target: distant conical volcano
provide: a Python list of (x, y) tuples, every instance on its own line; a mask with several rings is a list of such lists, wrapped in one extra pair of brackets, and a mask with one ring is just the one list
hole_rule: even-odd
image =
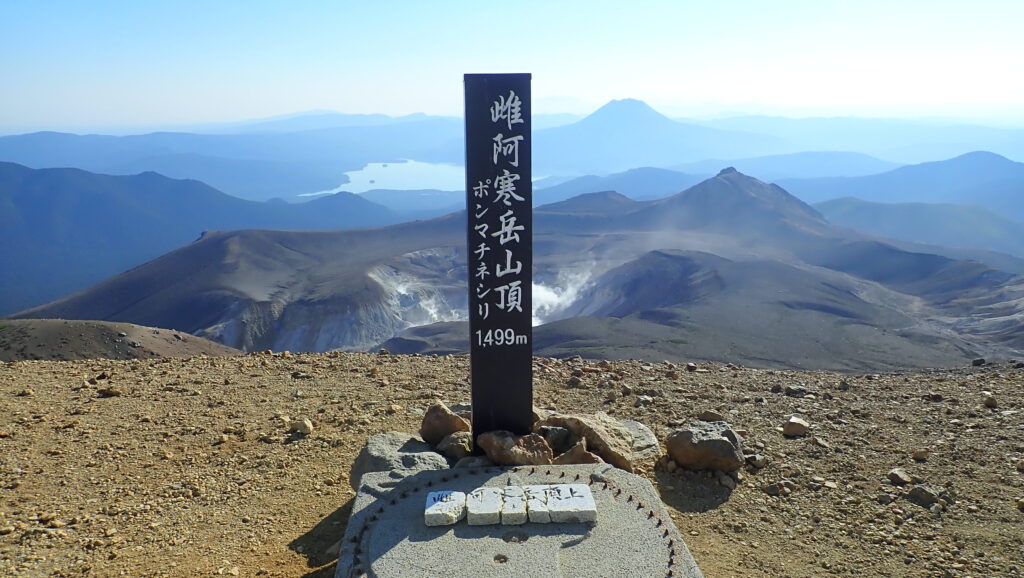
[(610, 101), (583, 119), (579, 120), (579, 124), (603, 125), (601, 124), (618, 125), (629, 122), (635, 126), (651, 127), (656, 126), (674, 126), (679, 124), (657, 111), (645, 102), (635, 99), (623, 99)]
[(710, 158), (728, 158), (722, 155), (757, 155), (787, 152), (785, 143), (776, 138), (763, 135), (726, 131), (678, 122), (668, 118), (640, 100), (624, 99), (611, 101), (590, 115), (575, 123), (536, 132), (534, 158), (538, 171), (560, 173), (571, 172), (605, 174), (645, 166), (665, 167)]

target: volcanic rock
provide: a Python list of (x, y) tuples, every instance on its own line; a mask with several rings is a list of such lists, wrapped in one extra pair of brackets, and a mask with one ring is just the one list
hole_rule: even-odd
[(312, 433), (314, 428), (313, 423), (307, 418), (306, 418), (289, 421), (288, 428), (289, 432), (297, 433), (301, 435), (308, 435)]
[(541, 421), (534, 427), (551, 426), (564, 427), (580, 438), (585, 438), (589, 450), (601, 457), (604, 461), (629, 472), (633, 472), (635, 463), (643, 458), (634, 453), (635, 437), (626, 426), (603, 412), (599, 412), (591, 416), (569, 415), (555, 414)]
[(555, 455), (559, 455), (568, 451), (576, 445), (578, 440), (574, 439), (571, 432), (566, 428), (550, 426), (544, 426), (536, 429), (535, 433), (539, 434), (545, 439)]
[(454, 413), (442, 403), (436, 402), (429, 407), (424, 416), (419, 433), (425, 442), (436, 445), (446, 436), (458, 431), (471, 431), (470, 424), (464, 419)]
[(531, 434), (520, 436), (504, 430), (493, 431), (478, 435), (477, 443), (491, 461), (499, 465), (544, 465), (551, 464), (554, 456), (552, 451), (543, 437), (537, 434)]
[(553, 461), (553, 465), (593, 464), (604, 463), (602, 459), (596, 455), (586, 450), (586, 439), (580, 439), (578, 443), (565, 452), (557, 456)]
[(388, 432), (371, 436), (355, 460), (350, 475), (350, 482), (354, 490), (358, 488), (363, 473), (395, 470), (407, 476), (418, 471), (448, 468), (448, 461), (420, 439), (406, 433), (398, 432)]
[(681, 466), (692, 469), (704, 469), (724, 471), (735, 471), (744, 465), (744, 457), (742, 453), (743, 440), (724, 420), (715, 422), (694, 422), (669, 435), (666, 441), (667, 453)]
[(444, 437), (437, 445), (437, 451), (453, 461), (457, 461), (471, 454), (473, 445), (471, 432), (465, 431), (458, 431)]
[(697, 417), (698, 420), (711, 422), (716, 421), (724, 421), (724, 416), (720, 413), (716, 411), (710, 410), (705, 410), (700, 413)]
[(920, 484), (912, 488), (907, 496), (908, 500), (924, 508), (929, 508), (934, 504), (939, 503), (941, 499), (946, 503), (952, 502), (952, 498), (946, 489), (932, 484)]
[(783, 434), (788, 437), (797, 437), (806, 435), (809, 431), (810, 426), (808, 422), (795, 416), (791, 416), (783, 426)]
[(894, 468), (888, 472), (887, 476), (890, 482), (894, 485), (904, 485), (913, 482), (913, 477), (901, 468)]
[(765, 455), (761, 454), (754, 454), (746, 456), (746, 460), (748, 464), (757, 469), (764, 468), (768, 463), (768, 459)]
[(661, 452), (661, 447), (657, 437), (650, 428), (640, 422), (633, 420), (621, 420), (619, 423), (634, 437), (630, 448), (632, 453), (631, 460), (633, 463), (656, 458)]

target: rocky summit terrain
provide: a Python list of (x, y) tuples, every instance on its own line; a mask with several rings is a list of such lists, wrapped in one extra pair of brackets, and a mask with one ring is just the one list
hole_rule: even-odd
[[(257, 353), (244, 356), (113, 360), (0, 362), (0, 575), (330, 576), (354, 495), (348, 479), (354, 459), (372, 434), (389, 431), (417, 432), (427, 408), (436, 400), (455, 403), (468, 400), (468, 359), (463, 356), (426, 357), (360, 353), (294, 354)], [(653, 482), (706, 576), (1015, 576), (1024, 571), (1024, 363), (1009, 362), (919, 372), (864, 375), (750, 369), (733, 365), (539, 359), (534, 360), (536, 406), (565, 413), (597, 413), (643, 422), (662, 440), (697, 418), (728, 422), (748, 447), (746, 465), (733, 476), (687, 471), (660, 457), (637, 465), (637, 472)]]

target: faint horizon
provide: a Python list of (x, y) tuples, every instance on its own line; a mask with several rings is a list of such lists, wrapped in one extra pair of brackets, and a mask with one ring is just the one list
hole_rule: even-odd
[(0, 4), (0, 70), (7, 90), (0, 91), (0, 133), (21, 133), (41, 130), (131, 132), (260, 119), (298, 111), (336, 110), (348, 113), (459, 115), (462, 107), (462, 74), (469, 72), (532, 72), (535, 112), (586, 114), (612, 99), (639, 98), (670, 117), (705, 119), (737, 114), (800, 116), (920, 117), (1024, 127), (1024, 76), (1015, 74), (1024, 45), (1018, 24), (1024, 20), (1024, 3), (1007, 0), (980, 0), (967, 4), (940, 0), (926, 4), (871, 0), (853, 3), (782, 0), (768, 4), (754, 0), (692, 3), (639, 0), (629, 3), (523, 0), (513, 5), (439, 2), (341, 3), (312, 0), (288, 4), (220, 2), (131, 3), (100, 0), (88, 3), (9, 2)]
[[(794, 107), (772, 106), (757, 103), (727, 104), (704, 103), (700, 104), (658, 103), (635, 98), (644, 102), (663, 115), (680, 122), (700, 122), (745, 117), (769, 117), (791, 119), (839, 118), (900, 120), (925, 124), (955, 125), (959, 124), (1011, 129), (1024, 128), (1024, 105), (1002, 107), (1003, 113), (998, 113), (1000, 106), (989, 103), (976, 105), (986, 113), (970, 113), (974, 106), (962, 105), (951, 109), (930, 111), (923, 107), (918, 107), (918, 114), (909, 114), (905, 111), (867, 109), (861, 110), (841, 110), (837, 107)], [(351, 115), (372, 116), (381, 115), (396, 119), (413, 116), (422, 116), (432, 118), (462, 118), (461, 111), (451, 114), (434, 114), (421, 111), (403, 114), (389, 114), (385, 112), (351, 112), (327, 109), (276, 112), (265, 116), (212, 119), (194, 119), (177, 123), (149, 122), (134, 124), (88, 123), (79, 124), (53, 123), (33, 125), (21, 125), (5, 123), (0, 118), (0, 137), (38, 132), (60, 132), (78, 134), (99, 134), (119, 136), (157, 132), (188, 132), (229, 134), (232, 128), (270, 121), (281, 120), (320, 115)], [(548, 117), (569, 116), (583, 118), (612, 101), (631, 98), (625, 97), (598, 104), (590, 103), (577, 99), (580, 105), (572, 109), (558, 110), (535, 105), (534, 116)]]

